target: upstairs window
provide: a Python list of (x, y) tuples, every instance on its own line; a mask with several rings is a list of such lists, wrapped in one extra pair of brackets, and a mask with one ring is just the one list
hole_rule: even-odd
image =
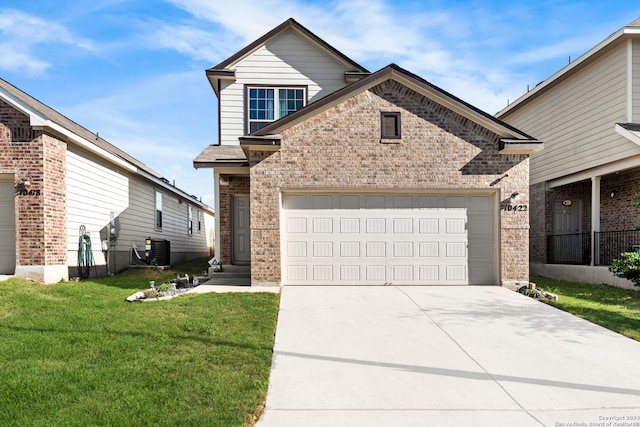
[(400, 112), (381, 112), (381, 140), (397, 139), (401, 139), (401, 124), (400, 119), (401, 117)]
[(190, 237), (193, 233), (193, 209), (191, 205), (188, 205), (187, 212), (187, 216), (188, 224), (187, 222), (188, 230), (188, 234)]
[(284, 87), (280, 88), (264, 87), (248, 87), (248, 128), (249, 134), (276, 120), (285, 116), (305, 106), (306, 100), (306, 88)]

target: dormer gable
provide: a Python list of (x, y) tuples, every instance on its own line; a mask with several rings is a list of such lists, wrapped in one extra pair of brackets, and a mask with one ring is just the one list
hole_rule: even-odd
[(226, 60), (206, 71), (206, 75), (218, 98), (219, 108), (219, 143), (225, 145), (237, 145), (239, 138), (336, 91), (370, 74), (367, 70), (338, 51), (294, 20), (289, 19)]

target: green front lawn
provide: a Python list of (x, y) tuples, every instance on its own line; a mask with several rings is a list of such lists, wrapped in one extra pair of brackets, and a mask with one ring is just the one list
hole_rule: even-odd
[(537, 287), (558, 295), (559, 301), (543, 300), (547, 303), (580, 317), (636, 340), (640, 341), (640, 291), (620, 289), (604, 285), (585, 284), (533, 276), (530, 281), (536, 283)]
[[(259, 407), (266, 396), (279, 298), (277, 294), (262, 293), (185, 295), (171, 300), (141, 303), (125, 303), (125, 298), (134, 292), (148, 287), (148, 281), (175, 277), (176, 272), (130, 271), (114, 277), (56, 284), (47, 286), (16, 279), (0, 282), (0, 426), (100, 425), (121, 426), (160, 425), (173, 426), (242, 426)], [(199, 265), (195, 271), (181, 270), (181, 274), (202, 271)]]

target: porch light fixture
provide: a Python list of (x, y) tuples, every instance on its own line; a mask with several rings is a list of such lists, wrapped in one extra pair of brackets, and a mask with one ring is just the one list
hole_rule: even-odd
[(617, 192), (617, 190), (613, 190), (610, 194), (610, 197), (613, 198), (616, 196)]
[(22, 179), (18, 179), (15, 183), (14, 187), (16, 191), (28, 190), (31, 188), (32, 184), (31, 179), (29, 177)]
[(517, 201), (520, 197), (520, 193), (518, 191), (514, 191), (509, 198), (515, 201)]

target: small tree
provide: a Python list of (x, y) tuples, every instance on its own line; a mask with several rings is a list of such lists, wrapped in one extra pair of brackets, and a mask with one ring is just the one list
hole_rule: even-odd
[(640, 286), (640, 252), (626, 252), (621, 254), (620, 258), (612, 260), (612, 265), (608, 268), (615, 276), (627, 279), (633, 282), (635, 286)]

